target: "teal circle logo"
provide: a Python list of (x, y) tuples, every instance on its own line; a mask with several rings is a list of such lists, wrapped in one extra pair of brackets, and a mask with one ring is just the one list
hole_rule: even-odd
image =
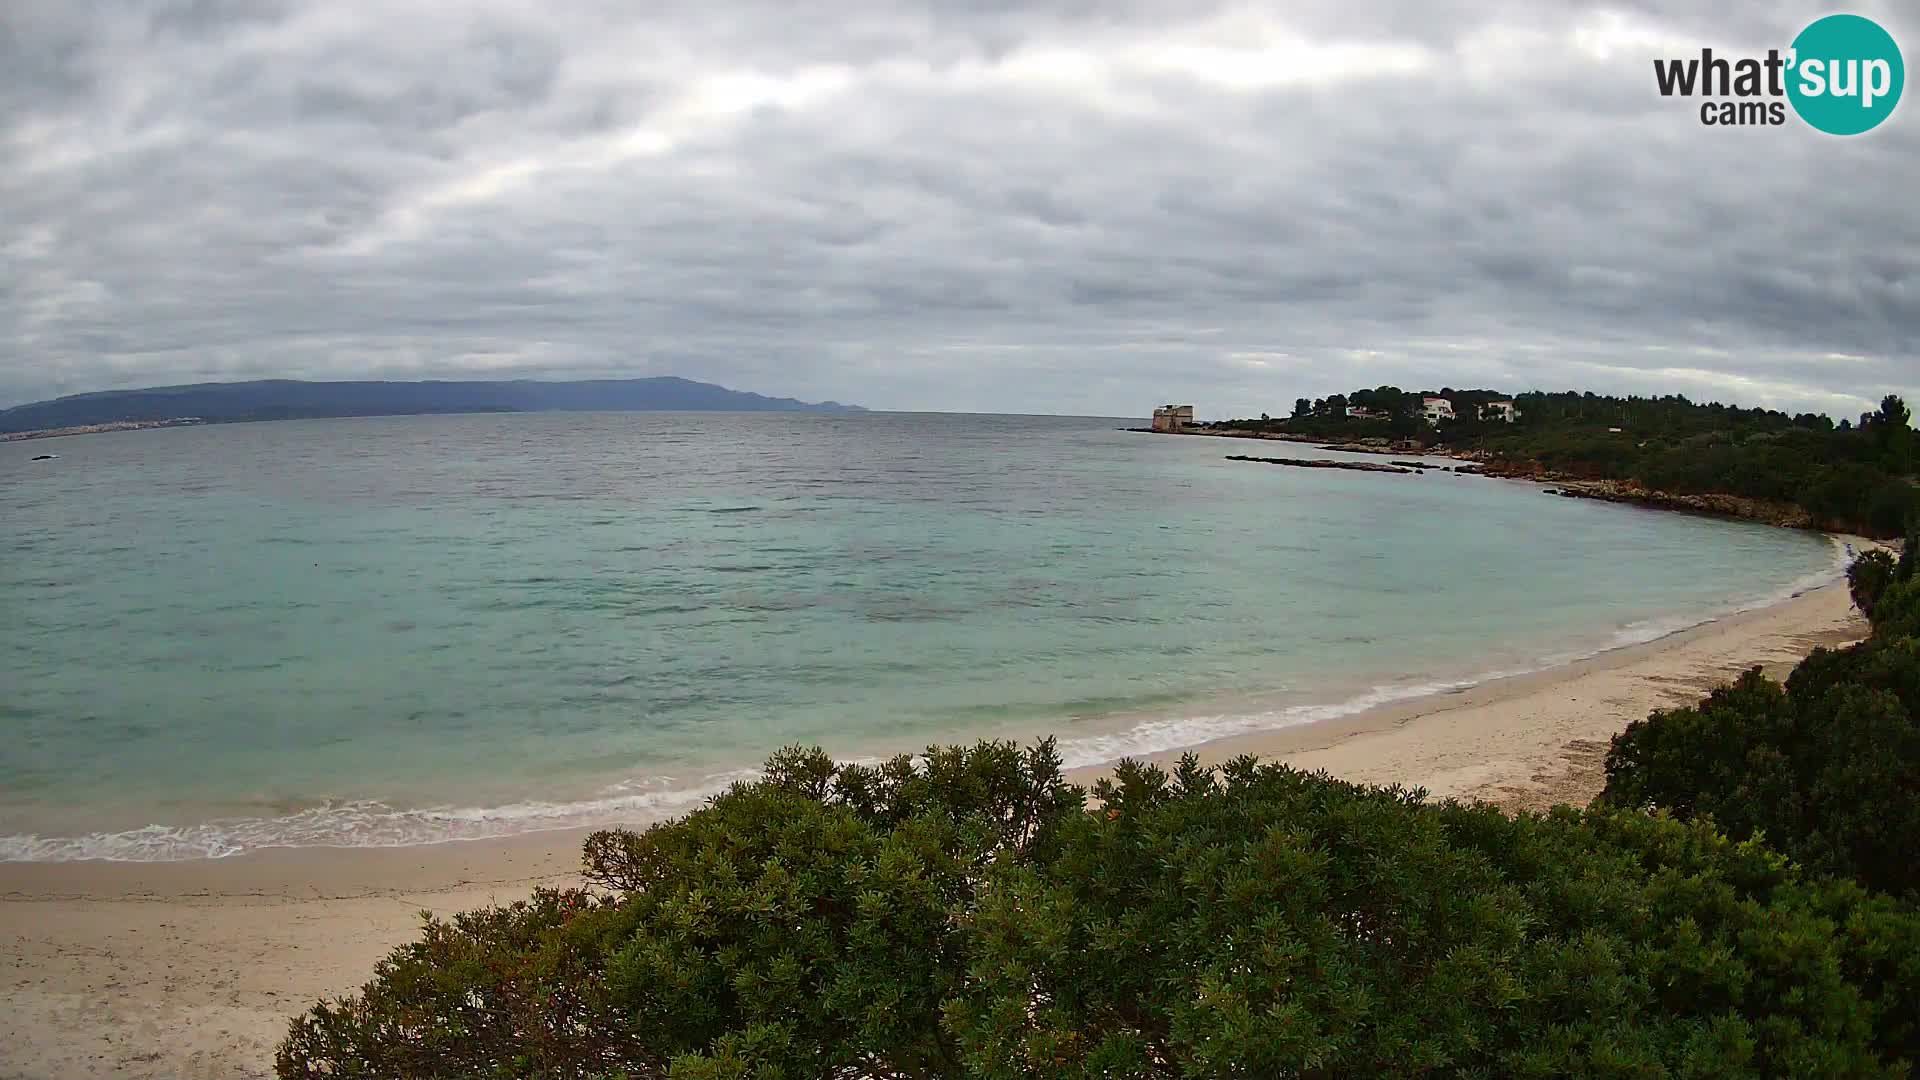
[(1872, 20), (1853, 14), (1838, 14), (1821, 18), (1804, 28), (1793, 41), (1787, 94), (1796, 112), (1812, 127), (1832, 135), (1856, 135), (1867, 131), (1882, 123), (1896, 108), (1904, 85), (1904, 66), (1900, 50), (1889, 33)]

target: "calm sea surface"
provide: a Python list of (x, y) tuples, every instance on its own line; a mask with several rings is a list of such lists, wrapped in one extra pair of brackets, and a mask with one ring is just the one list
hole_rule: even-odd
[[(395, 844), (660, 815), (690, 806), (785, 743), (818, 743), (843, 758), (885, 754), (945, 741), (1055, 733), (1075, 764), (1302, 722), (1649, 638), (1835, 576), (1835, 546), (1794, 532), (1542, 496), (1533, 485), (1451, 475), (1394, 476), (1225, 462), (1251, 443), (1127, 434), (1117, 420), (885, 414), (536, 414), (282, 422), (86, 436), (0, 446), (0, 859), (197, 858), (262, 846)], [(1330, 456), (1311, 448), (1270, 442), (1265, 455)]]

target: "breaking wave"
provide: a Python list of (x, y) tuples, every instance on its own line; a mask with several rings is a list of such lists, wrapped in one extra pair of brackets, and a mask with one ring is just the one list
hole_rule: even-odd
[(330, 802), (285, 816), (222, 819), (186, 826), (151, 825), (129, 830), (68, 837), (0, 836), (0, 861), (51, 862), (90, 860), (157, 862), (220, 858), (258, 849), (310, 847), (401, 847), (440, 842), (485, 839), (532, 832), (657, 820), (699, 804), (737, 782), (759, 777), (759, 770), (736, 770), (711, 775), (694, 785), (673, 788), (673, 778), (626, 782), (610, 787), (599, 798), (567, 803), (531, 801), (490, 808), (396, 808), (377, 801)]

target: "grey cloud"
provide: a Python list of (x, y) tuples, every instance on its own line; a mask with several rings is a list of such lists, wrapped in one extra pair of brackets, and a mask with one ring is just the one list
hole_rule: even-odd
[[(774, 393), (897, 407), (1137, 414), (1159, 399), (1188, 398), (1210, 413), (1283, 411), (1294, 397), (1386, 382), (1668, 392), (1850, 413), (1886, 392), (1920, 390), (1920, 227), (1909, 193), (1920, 186), (1920, 133), (1910, 104), (1872, 136), (1836, 141), (1798, 126), (1720, 132), (1653, 90), (1648, 37), (1732, 49), (1784, 45), (1812, 13), (1785, 2), (1691, 7), (1479, 0), (1242, 6), (1172, 3), (851, 1), (820, 19), (774, 3), (481, 3), (460, 13), (423, 3), (16, 3), (0, 23), (0, 350), (0, 403), (83, 390), (210, 378), (678, 374)], [(1298, 47), (1250, 67), (1232, 52), (1264, 34)], [(1920, 32), (1886, 4), (1862, 8), (1911, 42)], [(1625, 30), (1605, 49), (1574, 31)]]

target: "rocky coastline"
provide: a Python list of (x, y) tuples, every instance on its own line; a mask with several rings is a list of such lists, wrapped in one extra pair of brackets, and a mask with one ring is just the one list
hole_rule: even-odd
[[(1298, 433), (1200, 429), (1177, 433), (1217, 437), (1312, 443), (1322, 450), (1386, 456), (1414, 453), (1457, 460), (1452, 472), (1552, 485), (1548, 493), (1567, 498), (1579, 498), (1729, 519), (1752, 521), (1784, 528), (1812, 529), (1818, 527), (1811, 514), (1793, 504), (1718, 493), (1685, 494), (1646, 488), (1631, 480), (1595, 479), (1551, 470), (1534, 462), (1500, 459), (1484, 451), (1450, 449), (1443, 445), (1428, 447), (1378, 438), (1329, 444), (1324, 437)], [(1317, 459), (1287, 459), (1228, 454), (1228, 459), (1315, 468), (1341, 468), (1357, 471), (1414, 474), (1427, 470), (1448, 471), (1445, 466), (1430, 466), (1410, 461), (1396, 461), (1385, 465)]]
[[(1751, 521), (1782, 527), (1808, 529), (1817, 528), (1809, 512), (1794, 505), (1716, 493), (1682, 494), (1648, 489), (1628, 481), (1561, 479), (1527, 476), (1511, 477), (1558, 484), (1547, 492), (1569, 498), (1582, 498), (1718, 517)], [(1488, 471), (1485, 475), (1505, 475)]]
[(1387, 465), (1368, 462), (1349, 462), (1326, 459), (1275, 458), (1244, 455), (1227, 455), (1225, 460), (1255, 462), (1304, 468), (1335, 469), (1408, 475), (1415, 475), (1418, 470), (1394, 465)]

